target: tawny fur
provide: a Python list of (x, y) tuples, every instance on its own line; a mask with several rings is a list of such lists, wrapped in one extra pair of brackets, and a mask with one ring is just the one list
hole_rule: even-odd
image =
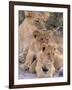
[(20, 56), (20, 58), (22, 54), (22, 59), (24, 54), (25, 56), (26, 52), (25, 54), (26, 51), (24, 50), (28, 50), (30, 45), (30, 43), (33, 38), (33, 32), (36, 30), (43, 30), (41, 29), (45, 30), (46, 29), (45, 26), (45, 22), (47, 19), (49, 15), (49, 13), (43, 12), (45, 13), (33, 12), (29, 11), (25, 11), (25, 18), (21, 25), (19, 27), (19, 52), (22, 53)]
[[(57, 45), (53, 43), (49, 44), (44, 43), (42, 46), (42, 51), (39, 52), (37, 58), (37, 62), (36, 69), (37, 77), (53, 77), (55, 71), (59, 68), (63, 66), (63, 57), (61, 53), (60, 55), (60, 53), (57, 49)], [(44, 67), (48, 69), (48, 70), (49, 71), (45, 72), (41, 69)], [(44, 51), (43, 49), (44, 47)]]

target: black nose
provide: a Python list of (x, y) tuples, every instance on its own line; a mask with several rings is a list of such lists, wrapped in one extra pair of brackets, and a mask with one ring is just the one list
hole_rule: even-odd
[(19, 58), (19, 63), (22, 64), (24, 63), (24, 60), (20, 59)]
[(29, 67), (28, 66), (25, 70), (25, 71), (29, 71)]
[(44, 65), (44, 67), (42, 67), (43, 72), (47, 72), (48, 71), (48, 67), (47, 69)]

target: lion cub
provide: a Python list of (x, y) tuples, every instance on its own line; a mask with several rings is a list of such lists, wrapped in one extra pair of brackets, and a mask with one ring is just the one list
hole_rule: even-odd
[[(23, 22), (22, 23), (21, 25), (20, 23), (19, 30), (19, 57), (21, 58), (22, 56), (22, 60), (26, 60), (25, 59), (27, 54), (28, 48), (29, 50), (30, 42), (32, 41), (33, 37), (33, 32), (36, 30), (46, 30), (45, 23), (45, 22), (47, 19), (49, 15), (49, 13), (45, 12), (39, 12), (29, 11), (25, 11), (24, 14), (25, 14), (25, 18)], [(23, 61), (23, 62), (24, 62), (25, 61)]]
[(37, 60), (36, 71), (37, 77), (43, 78), (46, 77), (53, 77), (54, 74), (56, 69), (57, 69), (63, 65), (63, 58), (61, 54), (60, 56), (60, 54), (57, 50), (57, 45), (53, 43), (51, 44), (49, 44), (43, 43), (41, 48), (43, 49), (38, 53)]
[(27, 53), (25, 62), (22, 67), (23, 67), (24, 70), (28, 70), (29, 68), (29, 71), (34, 72), (31, 70), (36, 70), (31, 68), (33, 67), (34, 69), (36, 65), (35, 65), (37, 61), (37, 59), (36, 61), (38, 54), (37, 56), (38, 52), (42, 51), (41, 50), (41, 47), (43, 43), (46, 43), (47, 44), (54, 41), (52, 38), (52, 31), (45, 31), (37, 30), (33, 32), (33, 38), (30, 43), (29, 48)]
[(37, 30), (33, 32), (33, 38), (30, 43), (30, 44), (26, 58), (25, 63), (21, 65), (21, 68), (23, 68), (23, 70), (29, 70), (31, 72), (35, 72), (35, 69), (37, 61), (37, 55), (39, 51), (40, 53), (41, 47), (41, 46), (44, 42), (44, 36), (42, 31), (39, 31)]

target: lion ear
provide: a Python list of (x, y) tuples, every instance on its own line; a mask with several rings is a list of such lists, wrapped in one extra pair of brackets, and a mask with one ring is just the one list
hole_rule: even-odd
[(43, 15), (45, 21), (48, 20), (48, 19), (50, 15), (48, 12), (44, 12)]
[(25, 17), (34, 17), (35, 16), (35, 12), (29, 11), (25, 11), (24, 14), (25, 12)]
[(35, 38), (39, 37), (41, 33), (38, 31), (34, 31), (33, 34), (34, 38)]

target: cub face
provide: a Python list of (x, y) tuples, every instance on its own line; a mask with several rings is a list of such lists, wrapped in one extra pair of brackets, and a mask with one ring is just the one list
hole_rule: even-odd
[(42, 50), (40, 51), (37, 57), (37, 62), (36, 69), (37, 77), (53, 77), (53, 75), (55, 71), (54, 63), (54, 59), (53, 56), (54, 58), (54, 53), (55, 53), (57, 48), (56, 44), (49, 44), (49, 45), (45, 43), (43, 43), (41, 47)]
[(37, 30), (33, 32), (33, 35), (35, 40), (37, 44), (40, 43), (42, 44), (42, 42), (43, 44), (45, 39), (43, 31), (37, 31)]
[(47, 29), (45, 27), (45, 23), (50, 15), (49, 14), (48, 12), (39, 12), (29, 11), (25, 11), (25, 17), (27, 17), (31, 22), (31, 23), (37, 27), (37, 29)]
[(54, 32), (52, 30), (46, 31), (41, 30), (37, 31), (37, 30), (33, 32), (33, 35), (37, 42), (38, 44), (38, 42), (42, 44), (44, 43), (48, 44), (51, 43), (55, 43), (54, 34), (53, 36)]
[(47, 60), (49, 61), (47, 62), (52, 62), (56, 70), (57, 70), (62, 67), (63, 67), (63, 53), (61, 53), (58, 49), (58, 44), (54, 43), (49, 43), (51, 44), (46, 45), (48, 44), (43, 44), (42, 47), (42, 57), (43, 55), (46, 59)]
[(57, 44), (53, 43), (48, 43), (50, 44), (43, 43), (41, 49), (42, 47), (42, 52), (43, 56), (47, 58), (48, 61), (53, 62), (54, 62), (54, 56), (57, 51)]

